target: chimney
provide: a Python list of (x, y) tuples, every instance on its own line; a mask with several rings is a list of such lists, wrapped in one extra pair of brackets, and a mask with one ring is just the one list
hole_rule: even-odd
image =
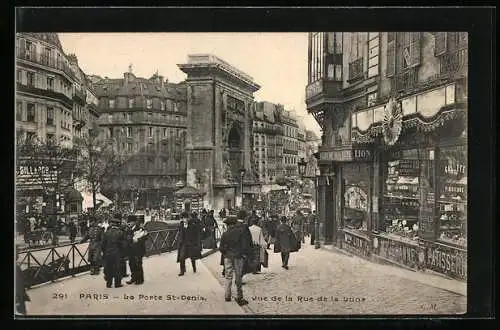
[(159, 83), (163, 89), (164, 86), (164, 80), (163, 78), (165, 77), (161, 76), (158, 76)]

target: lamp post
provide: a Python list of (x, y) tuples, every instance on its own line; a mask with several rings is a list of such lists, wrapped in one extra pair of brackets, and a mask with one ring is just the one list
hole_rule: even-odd
[(246, 170), (245, 168), (241, 168), (240, 171), (240, 192), (241, 204), (241, 208), (243, 208), (243, 181)]
[[(308, 178), (314, 178), (314, 187), (316, 196), (315, 200), (315, 204), (316, 212), (318, 209), (318, 192), (320, 172), (319, 168), (316, 165), (314, 176), (307, 175), (306, 170), (308, 162), (303, 158), (298, 163), (299, 173), (303, 179)], [(314, 232), (315, 240), (314, 238), (315, 249), (320, 249), (319, 234), (319, 226), (318, 217), (316, 214), (314, 221)]]

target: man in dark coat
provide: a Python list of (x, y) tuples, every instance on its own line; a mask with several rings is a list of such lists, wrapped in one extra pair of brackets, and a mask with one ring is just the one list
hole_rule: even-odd
[(106, 283), (106, 287), (111, 288), (114, 279), (114, 284), (115, 288), (122, 287), (121, 280), (123, 275), (119, 265), (121, 261), (125, 244), (125, 236), (123, 232), (120, 228), (120, 221), (116, 219), (112, 219), (110, 227), (106, 231), (103, 236), (102, 247), (104, 262), (104, 272)]
[(81, 243), (89, 241), (89, 245), (88, 249), (89, 251), (89, 255), (88, 260), (90, 264), (90, 275), (98, 275), (100, 270), (101, 262), (101, 254), (103, 234), (103, 228), (98, 225), (96, 218), (90, 218), (90, 228), (86, 232), (84, 237), (82, 238)]
[[(123, 249), (122, 257), (120, 263), (120, 270), (124, 279), (130, 275), (127, 272), (127, 259), (130, 254), (129, 252), (133, 234), (131, 230), (131, 226), (123, 219), (121, 214), (115, 214), (114, 217), (117, 221), (120, 221), (120, 228), (123, 232), (125, 237), (125, 243)], [(129, 268), (131, 269), (130, 263), (129, 259)]]
[(240, 223), (236, 217), (232, 216), (228, 216), (225, 221), (228, 228), (222, 235), (219, 249), (224, 259), (225, 276), (226, 280), (225, 289), (225, 300), (229, 302), (231, 299), (231, 292), (233, 276), (235, 280), (236, 290), (236, 302), (241, 306), (249, 303), (243, 297), (242, 284), (243, 270), (245, 259), (249, 258), (252, 247), (252, 241), (251, 234), (248, 228), (244, 223)]
[(182, 213), (181, 218), (178, 241), (179, 239), (179, 245), (177, 258), (177, 262), (180, 263), (180, 271), (179, 276), (183, 276), (185, 274), (186, 270), (185, 260), (190, 257), (193, 270), (193, 272), (196, 272), (196, 260), (201, 258), (201, 226), (199, 221), (196, 217), (187, 218), (189, 217), (187, 213)]
[(309, 225), (311, 236), (311, 243), (309, 244), (313, 245), (315, 244), (316, 224), (316, 218), (317, 216), (316, 211), (313, 211), (310, 217), (309, 221)]
[(305, 243), (305, 239), (304, 226), (305, 221), (304, 217), (300, 211), (301, 210), (297, 210), (294, 219), (292, 226), (292, 229), (298, 239), (302, 241), (302, 243)]
[(287, 224), (287, 219), (284, 215), (281, 219), (281, 224), (277, 227), (276, 232), (276, 240), (274, 246), (274, 253), (280, 253), (281, 251), (282, 267), (288, 270), (288, 264), (290, 253), (298, 251), (300, 242), (293, 233), (291, 228)]
[(126, 282), (128, 284), (134, 283), (139, 285), (144, 283), (144, 274), (142, 262), (144, 256), (146, 251), (145, 243), (147, 236), (147, 232), (144, 228), (141, 218), (134, 218), (134, 223), (130, 231), (132, 234), (130, 238), (129, 245), (129, 265), (131, 272), (131, 280)]

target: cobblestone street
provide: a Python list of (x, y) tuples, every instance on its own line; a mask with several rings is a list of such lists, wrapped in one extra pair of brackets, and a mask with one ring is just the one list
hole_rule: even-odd
[[(457, 292), (465, 292), (466, 284), (428, 274), (409, 271), (393, 266), (382, 265), (323, 249), (316, 250), (306, 243), (299, 252), (291, 254), (288, 271), (281, 268), (281, 255), (270, 252), (270, 266), (260, 274), (249, 274), (244, 277), (244, 296), (249, 301), (248, 310), (255, 314), (323, 314), (327, 315), (346, 314), (460, 314), (466, 312), (466, 296)], [(204, 259), (204, 263), (222, 284), (223, 278), (221, 273), (220, 254), (216, 253)], [(435, 287), (432, 283), (442, 287), (454, 288), (454, 292)], [(319, 301), (320, 297), (327, 298)]]

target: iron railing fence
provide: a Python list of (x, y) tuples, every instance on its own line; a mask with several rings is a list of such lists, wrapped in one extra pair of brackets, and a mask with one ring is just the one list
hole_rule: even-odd
[[(18, 260), (22, 273), (26, 287), (29, 288), (35, 285), (56, 281), (58, 279), (71, 276), (86, 272), (90, 270), (90, 264), (88, 260), (89, 248), (88, 243), (69, 243), (61, 245), (31, 249), (19, 250), (18, 255)], [(178, 247), (178, 238), (179, 232), (177, 227), (175, 228), (169, 228), (150, 232), (146, 240), (146, 257), (176, 250)], [(219, 242), (223, 232), (225, 231), (225, 226), (216, 226), (216, 241)]]

